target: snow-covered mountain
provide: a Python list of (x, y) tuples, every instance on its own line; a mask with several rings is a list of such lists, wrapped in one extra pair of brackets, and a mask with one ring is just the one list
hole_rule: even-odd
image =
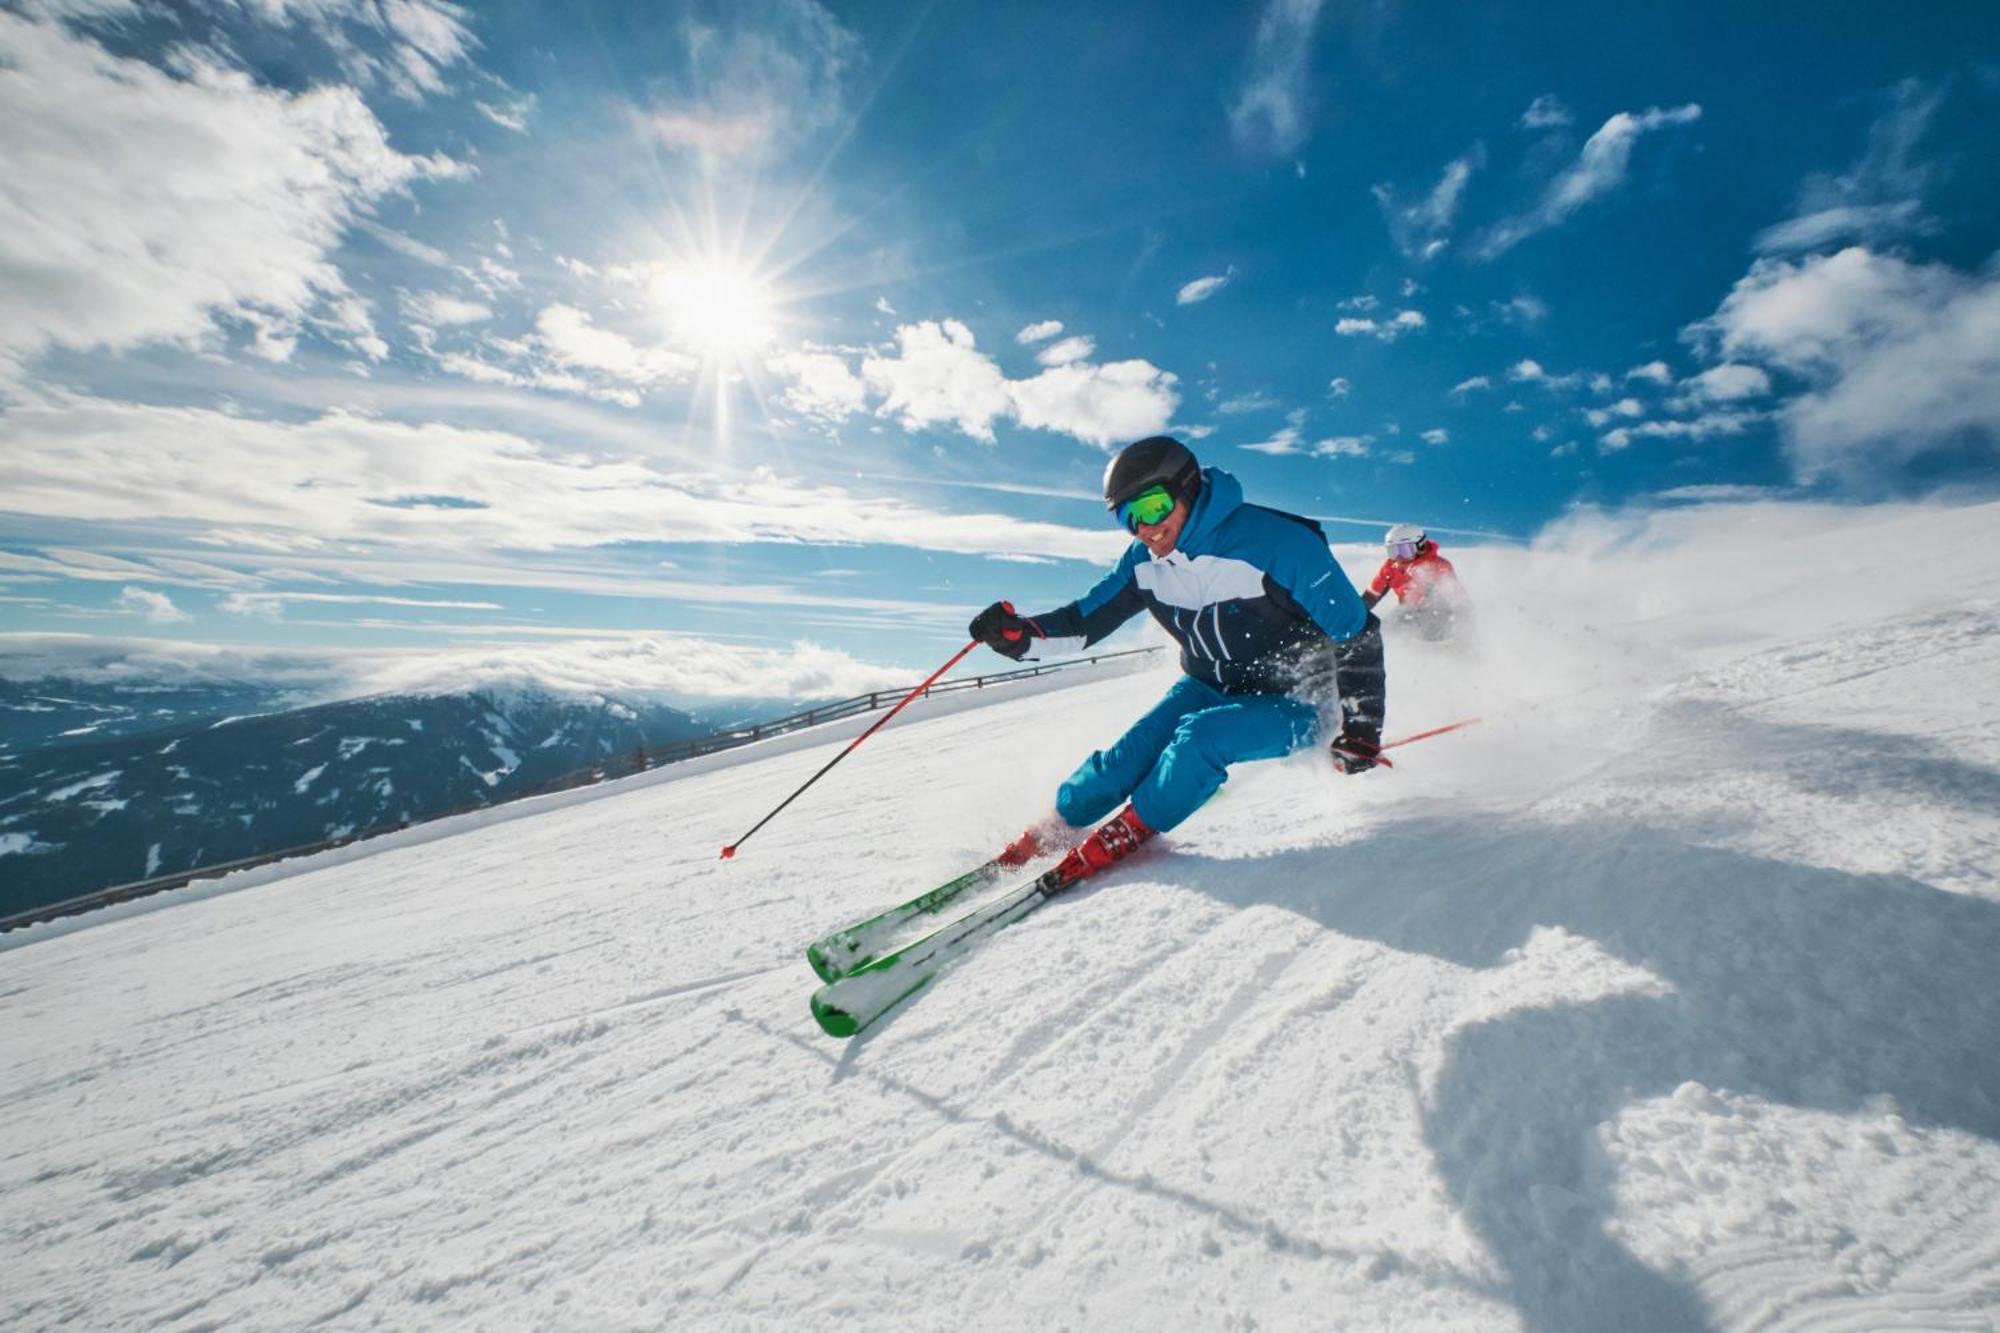
[[(1167, 682), (1158, 671), (934, 702), (880, 734), (726, 863), (715, 853), (845, 743), (860, 724), (394, 835), (322, 857), (0, 938), (0, 1304), (9, 1327), (328, 1327), (1644, 1330), (1994, 1327), (2000, 1295), (2000, 509), (1836, 511), (1770, 506), (1575, 524), (1525, 552), (1466, 552), (1483, 638), (1454, 652), (1390, 643), (1391, 735), (1480, 713), (1480, 727), (1400, 750), (1397, 770), (1340, 780), (1313, 754), (1241, 768), (1212, 804), (1137, 857), (1002, 934), (858, 1040), (825, 1039), (807, 1016), (806, 940), (960, 870), (1036, 814), (1078, 753), (1110, 740)], [(1945, 525), (1955, 532), (1953, 580), (1909, 581), (1906, 558)]]
[[(105, 713), (97, 728), (110, 739), (72, 737), (17, 755), (0, 755), (0, 914), (68, 898), (108, 885), (428, 818), (440, 812), (503, 800), (594, 764), (617, 763), (637, 749), (708, 732), (710, 724), (671, 706), (525, 689), (489, 689), (450, 694), (394, 695), (200, 720), (119, 735), (151, 712), (132, 704), (144, 694), (99, 690), (90, 702)], [(72, 682), (68, 694), (52, 686), (16, 686), (24, 698), (47, 699), (86, 694)], [(255, 695), (216, 687), (190, 702), (205, 704)]]
[(114, 684), (56, 676), (22, 681), (0, 678), (0, 762), (46, 746), (75, 745), (161, 731), (237, 714), (267, 711), (299, 702), (284, 689), (243, 682), (151, 682)]

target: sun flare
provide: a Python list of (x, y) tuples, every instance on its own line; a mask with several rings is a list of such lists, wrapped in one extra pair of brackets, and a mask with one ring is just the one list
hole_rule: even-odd
[(746, 268), (722, 260), (702, 259), (663, 268), (653, 282), (653, 291), (675, 339), (708, 361), (731, 362), (747, 356), (774, 337), (775, 298), (768, 282)]

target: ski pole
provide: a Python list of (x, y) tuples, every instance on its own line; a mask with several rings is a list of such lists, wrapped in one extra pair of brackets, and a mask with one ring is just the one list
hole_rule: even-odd
[(1381, 749), (1386, 750), (1457, 730), (1479, 723), (1482, 719), (1478, 717), (1472, 717), (1450, 724), (1414, 734), (1383, 745)]
[(920, 684), (912, 690), (809, 779), (761, 819), (747, 832), (734, 842), (725, 846), (721, 852), (721, 859), (732, 859), (739, 847), (856, 748), (966, 656), (980, 642), (975, 640), (970, 642)]
[[(1397, 739), (1380, 746), (1373, 757), (1380, 766), (1387, 768), (1395, 768), (1394, 763), (1383, 756), (1381, 752), (1418, 741), (1461, 729), (1475, 724), (1483, 720), (1477, 717), (1473, 717)], [(1354, 752), (1342, 750), (1342, 754), (1350, 754)]]

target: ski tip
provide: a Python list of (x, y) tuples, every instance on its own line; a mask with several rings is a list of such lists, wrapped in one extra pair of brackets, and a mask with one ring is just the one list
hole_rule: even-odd
[(820, 941), (807, 946), (806, 953), (807, 961), (822, 982), (831, 982), (839, 977), (841, 971), (826, 954)]
[(823, 1002), (816, 994), (811, 1003), (813, 1016), (824, 1032), (831, 1036), (841, 1038), (850, 1037), (857, 1033), (862, 1026), (856, 1016), (831, 1004)]
[(725, 860), (733, 859), (736, 852), (736, 845), (727, 845), (721, 849), (720, 859)]

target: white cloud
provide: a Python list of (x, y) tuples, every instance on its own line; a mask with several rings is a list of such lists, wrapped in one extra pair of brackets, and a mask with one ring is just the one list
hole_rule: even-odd
[(1222, 400), (1216, 407), (1219, 412), (1229, 415), (1240, 415), (1269, 410), (1283, 406), (1283, 400), (1261, 389)]
[(1318, 457), (1366, 457), (1376, 437), (1369, 435), (1334, 437), (1320, 440), (1312, 448), (1312, 453)]
[(1795, 217), (1759, 232), (1754, 245), (1762, 253), (1794, 253), (1816, 249), (1841, 241), (1878, 242), (1933, 229), (1935, 225), (1923, 212), (1921, 196), (1934, 172), (1912, 160), (1915, 148), (1943, 99), (1943, 93), (1930, 91), (1914, 79), (1904, 81), (1894, 90), (1894, 106), (1871, 126), (1865, 151), (1844, 173), (1810, 176), (1800, 188)]
[(1503, 323), (1524, 327), (1531, 327), (1546, 319), (1550, 310), (1545, 302), (1529, 294), (1522, 294), (1504, 302), (1496, 301), (1489, 303), (1489, 307)]
[(1476, 375), (1460, 382), (1453, 387), (1450, 392), (1453, 396), (1463, 397), (1475, 391), (1488, 390), (1493, 387), (1491, 378), (1485, 375)]
[(1350, 337), (1365, 336), (1386, 342), (1392, 342), (1404, 335), (1425, 328), (1428, 321), (1421, 311), (1410, 309), (1399, 310), (1393, 317), (1379, 320), (1363, 317), (1344, 317), (1337, 321), (1335, 331), (1337, 335)]
[[(450, 256), (443, 251), (425, 244), (364, 217), (355, 220), (352, 225), (354, 230), (371, 237), (389, 249), (404, 256), (435, 267), (448, 269), (452, 267)], [(561, 260), (565, 267), (575, 266), (588, 269), (578, 261)]]
[(446, 0), (399, 0), (385, 4), (359, 0), (259, 0), (243, 7), (251, 17), (282, 24), (298, 24), (312, 30), (330, 45), (347, 76), (365, 83), (379, 80), (401, 95), (413, 99), (445, 90), (445, 70), (467, 59), (476, 41), (462, 21), (465, 10)]
[(1228, 283), (1235, 273), (1232, 267), (1223, 274), (1208, 276), (1187, 282), (1179, 288), (1176, 298), (1177, 304), (1185, 306), (1207, 300)]
[(1022, 328), (1016, 335), (1016, 340), (1019, 344), (1028, 345), (1048, 339), (1063, 332), (1064, 326), (1063, 321), (1051, 319), (1030, 324)]
[(1304, 426), (1309, 414), (1305, 408), (1296, 408), (1286, 414), (1286, 425), (1274, 432), (1270, 438), (1261, 442), (1240, 446), (1245, 449), (1273, 456), (1284, 456), (1297, 455), (1305, 452), (1300, 443)]
[(962, 322), (949, 319), (902, 325), (896, 331), (898, 349), (895, 357), (869, 356), (862, 364), (862, 377), (884, 400), (877, 413), (895, 418), (905, 429), (920, 430), (937, 424), (952, 424), (966, 434), (989, 442), (994, 439), (993, 422), (1008, 413), (1012, 405), (1004, 375), (996, 363), (977, 350), (974, 335)]
[(1175, 376), (1140, 359), (1097, 365), (1075, 363), (1052, 368), (1028, 380), (1009, 384), (1016, 419), (1025, 427), (1053, 430), (1102, 447), (1162, 432), (1179, 403)]
[(1600, 450), (1607, 453), (1620, 451), (1629, 446), (1634, 439), (1649, 438), (1700, 441), (1719, 436), (1734, 436), (1742, 433), (1765, 418), (1765, 414), (1757, 412), (1723, 411), (1688, 420), (1667, 420), (1644, 422), (1633, 426), (1615, 428), (1600, 437)]
[(1105, 445), (1163, 430), (1179, 403), (1176, 376), (1140, 359), (1097, 365), (1079, 361), (1052, 367), (1029, 379), (1010, 382), (995, 362), (977, 349), (973, 333), (959, 321), (946, 319), (898, 327), (896, 357), (870, 356), (861, 367), (864, 380), (883, 400), (876, 411), (912, 430), (948, 423), (977, 439), (992, 441), (995, 421), (1010, 416), (1026, 428), (1054, 430), (1095, 445)]
[(1612, 116), (1586, 141), (1577, 161), (1550, 182), (1534, 209), (1500, 223), (1483, 236), (1476, 252), (1479, 258), (1492, 259), (1536, 233), (1559, 225), (1584, 206), (1623, 185), (1634, 146), (1641, 135), (1656, 130), (1695, 123), (1702, 114), (1700, 106), (1692, 103), (1672, 109), (1651, 108), (1639, 114), (1621, 112)]
[(1667, 489), (1654, 493), (1654, 499), (1676, 502), (1729, 504), (1776, 500), (1785, 494), (1782, 488), (1751, 485), (1713, 484), (1696, 484)]
[(617, 332), (597, 327), (586, 312), (568, 305), (554, 304), (544, 308), (536, 318), (537, 333), (550, 358), (559, 366), (599, 373), (620, 382), (643, 385), (690, 376), (698, 366), (692, 358), (657, 347), (642, 347)]
[(283, 601), (277, 597), (253, 593), (231, 593), (218, 601), (217, 609), (225, 614), (273, 621), (283, 618)]
[(426, 340), (424, 345), (445, 371), (479, 382), (579, 394), (637, 407), (646, 390), (691, 379), (701, 365), (695, 357), (657, 344), (639, 344), (614, 330), (599, 327), (585, 310), (560, 303), (547, 306), (536, 316), (536, 332), (520, 339), (487, 337), (476, 352), (439, 352)]
[(119, 610), (141, 615), (152, 623), (163, 624), (188, 621), (191, 617), (176, 606), (166, 594), (133, 586), (128, 586), (122, 589), (115, 603)]
[(1628, 397), (1606, 407), (1589, 409), (1585, 413), (1586, 419), (1595, 427), (1601, 428), (1616, 418), (1637, 419), (1645, 414), (1645, 408), (1638, 400)]
[(1734, 363), (1726, 363), (1712, 368), (1682, 382), (1680, 389), (1694, 401), (1719, 403), (1738, 401), (1767, 395), (1773, 386), (1770, 377), (1761, 367)]
[(1736, 285), (1714, 316), (1689, 330), (1690, 337), (1735, 362), (1758, 362), (1803, 377), (1811, 387), (1784, 405), (1779, 416), (1796, 471), (1805, 481), (1831, 475), (1851, 480), (1869, 479), (1934, 456), (2000, 458), (2000, 274), (1964, 272), (1942, 264), (1924, 265), (1856, 247), (1799, 262), (1760, 260)]
[(248, 594), (233, 594), (221, 603), (223, 610), (241, 613), (255, 604), (276, 604), (299, 603), (349, 605), (380, 605), (406, 608), (497, 611), (504, 608), (497, 602), (425, 598), (372, 594), (326, 593), (267, 590)]
[(1421, 433), (1421, 438), (1426, 444), (1441, 445), (1448, 443), (1450, 437), (1448, 430), (1441, 428), (1434, 428)]
[(175, 581), (148, 565), (95, 552), (58, 548), (48, 548), (38, 555), (0, 551), (0, 570), (13, 571), (39, 580), (49, 575), (90, 581), (123, 581), (130, 580)]
[(1665, 362), (1656, 360), (1633, 368), (1624, 373), (1624, 380), (1645, 380), (1661, 385), (1667, 385), (1673, 383), (1673, 373)]
[(1293, 456), (1302, 454), (1306, 451), (1301, 447), (1303, 414), (1295, 411), (1288, 419), (1288, 424), (1274, 432), (1270, 438), (1260, 442), (1239, 446), (1247, 450), (1271, 456)]
[(1351, 382), (1343, 377), (1336, 377), (1329, 381), (1328, 389), (1330, 396), (1337, 400), (1349, 397), (1351, 392)]
[(1584, 382), (1585, 377), (1582, 371), (1558, 375), (1552, 374), (1539, 362), (1531, 358), (1523, 358), (1507, 370), (1507, 380), (1517, 384), (1533, 383), (1553, 392), (1560, 392), (1573, 389)]
[(478, 689), (533, 688), (564, 695), (691, 704), (720, 699), (787, 699), (844, 697), (915, 682), (909, 668), (875, 666), (806, 640), (774, 647), (754, 647), (649, 631), (614, 639), (596, 638), (558, 644), (442, 650), (310, 649), (229, 646), (169, 640), (45, 634), (0, 634), (0, 673), (11, 680), (60, 675), (78, 679), (173, 684), (254, 679), (294, 692), (300, 702), (323, 702), (388, 693), (423, 693)]
[(772, 373), (792, 381), (783, 396), (784, 403), (802, 414), (823, 420), (838, 422), (866, 407), (866, 385), (840, 356), (814, 350), (776, 353), (765, 360)]
[(1060, 339), (1037, 354), (1037, 361), (1044, 366), (1059, 366), (1089, 358), (1095, 351), (1095, 341), (1087, 336), (1078, 335)]
[(1377, 297), (1369, 294), (1361, 294), (1338, 302), (1336, 308), (1342, 311), (1349, 311), (1365, 313), (1376, 308), (1380, 303)]
[(1279, 155), (1291, 153), (1307, 138), (1310, 103), (1308, 80), (1313, 35), (1324, 0), (1269, 0), (1257, 26), (1244, 83), (1229, 110), (1230, 129), (1238, 145), (1248, 150)]
[(857, 56), (858, 40), (815, 0), (745, 0), (698, 15), (684, 11), (671, 38), (685, 48), (685, 59), (659, 61), (654, 68), (655, 90), (645, 105), (632, 110), (633, 124), (642, 134), (669, 149), (709, 160), (752, 159), (786, 152), (836, 124), (843, 114), (843, 77)]
[(439, 292), (403, 292), (400, 298), (402, 310), (408, 319), (429, 327), (461, 325), (484, 322), (492, 318), (493, 310), (487, 305)]
[(1447, 246), (1470, 177), (1485, 163), (1484, 149), (1476, 146), (1469, 153), (1447, 164), (1438, 182), (1419, 200), (1406, 203), (1388, 183), (1376, 184), (1371, 190), (1384, 216), (1394, 244), (1408, 258), (1421, 262), (1437, 257)]
[(476, 102), (477, 110), (494, 123), (516, 133), (527, 134), (529, 116), (534, 110), (536, 99), (532, 93), (513, 100), (505, 105), (498, 105), (482, 100)]
[(1551, 93), (1538, 95), (1519, 120), (1522, 126), (1532, 129), (1543, 129), (1567, 126), (1573, 123), (1573, 115), (1557, 96)]
[(448, 159), (411, 157), (391, 149), (382, 126), (352, 88), (323, 86), (295, 94), (260, 86), (204, 49), (183, 48), (176, 59), (179, 76), (112, 53), (62, 28), (0, 12), (0, 207), (0, 355), (28, 356), (52, 345), (121, 349), (153, 341), (212, 344), (228, 320), (253, 325), (264, 355), (283, 356), (305, 320), (348, 291), (330, 256), (343, 235), (376, 201), (421, 179), (464, 173)]
[[(824, 486), (806, 486), (768, 476), (728, 482), (667, 471), (644, 456), (592, 457), (566, 447), (552, 450), (511, 432), (434, 424), (414, 425), (335, 411), (301, 421), (270, 420), (200, 409), (145, 406), (71, 397), (0, 411), (0, 491), (15, 514), (95, 523), (192, 526), (221, 533), (280, 534), (299, 554), (274, 561), (340, 574), (352, 550), (550, 551), (632, 541), (878, 543), (983, 554), (1008, 551), (1092, 560), (1116, 555), (1117, 533), (991, 516), (949, 514)], [(197, 582), (127, 561), (95, 572), (127, 582)], [(67, 559), (38, 559), (20, 572), (90, 577), (92, 567)], [(716, 599), (717, 591), (690, 583), (685, 594)], [(257, 550), (261, 566), (275, 558)]]

